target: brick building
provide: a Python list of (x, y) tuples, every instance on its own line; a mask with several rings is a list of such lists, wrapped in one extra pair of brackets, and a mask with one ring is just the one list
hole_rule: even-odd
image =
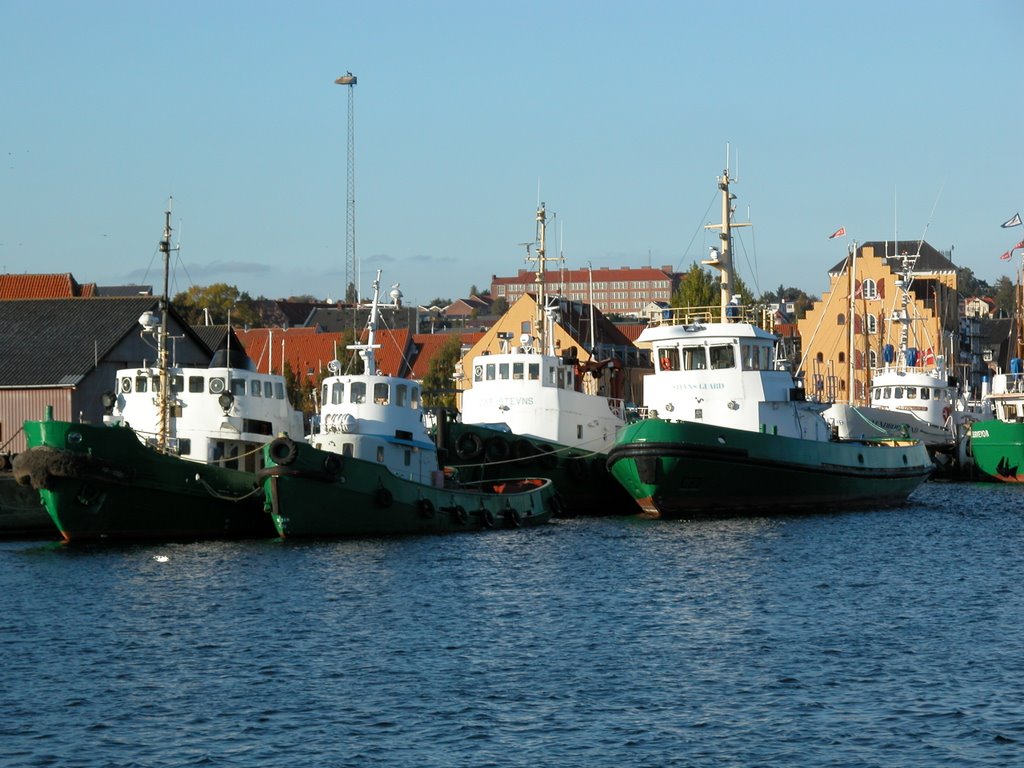
[[(650, 302), (669, 302), (683, 277), (682, 273), (674, 272), (669, 264), (659, 268), (649, 267), (630, 268), (564, 269), (545, 272), (545, 294), (560, 295), (572, 301), (593, 303), (603, 314), (642, 316)], [(536, 272), (520, 269), (516, 277), (500, 277), (492, 274), (491, 295), (492, 300), (505, 299), (510, 306), (526, 293), (536, 293)]]

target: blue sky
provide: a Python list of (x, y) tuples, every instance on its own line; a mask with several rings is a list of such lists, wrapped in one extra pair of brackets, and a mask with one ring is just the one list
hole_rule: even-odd
[[(408, 302), (459, 296), (527, 266), (520, 243), (532, 239), (538, 196), (557, 217), (548, 235), (572, 267), (669, 265), (685, 271), (715, 240), (702, 226), (718, 216), (714, 189), (729, 147), (739, 172), (737, 218), (755, 223), (736, 238), (740, 277), (758, 291), (793, 285), (819, 295), (827, 286), (826, 270), (844, 256), (848, 240), (925, 239), (989, 282), (1013, 271), (998, 256), (1024, 238), (1024, 229), (998, 226), (1023, 207), (1019, 153), (1022, 116), (1019, 39), (1024, 22), (1020, 0), (858, 2), (388, 2), (51, 2), (0, 0), (0, 152), (0, 273), (71, 272), (82, 282), (156, 284), (162, 279), (156, 251), (169, 195), (182, 242), (171, 290), (226, 281), (254, 295), (344, 294), (347, 90), (332, 82), (347, 71), (355, 73), (356, 239), (364, 296), (377, 267), (387, 285), (399, 282)], [(841, 225), (849, 239), (826, 240)]]

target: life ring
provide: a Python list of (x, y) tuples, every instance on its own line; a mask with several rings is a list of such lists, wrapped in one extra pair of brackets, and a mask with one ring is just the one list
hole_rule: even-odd
[(456, 441), (455, 450), (457, 457), (463, 460), (473, 460), (479, 458), (483, 449), (483, 443), (480, 437), (476, 433), (470, 432), (463, 432)]
[(374, 499), (377, 505), (383, 508), (387, 508), (391, 506), (394, 500), (393, 495), (387, 488), (381, 487), (375, 491)]
[(340, 455), (333, 453), (329, 453), (324, 459), (322, 465), (324, 470), (328, 475), (335, 476), (339, 475), (342, 471), (343, 467), (343, 460)]
[(951, 413), (951, 409), (948, 405), (943, 408), (942, 414), (943, 422), (948, 421)]
[(454, 521), (460, 525), (468, 524), (469, 518), (468, 512), (460, 505), (456, 505), (452, 510), (452, 514)]
[(484, 444), (484, 449), (486, 457), (490, 460), (496, 462), (500, 462), (508, 459), (510, 452), (510, 448), (508, 443), (505, 439), (496, 436), (488, 439)]
[(298, 448), (294, 441), (287, 437), (274, 438), (269, 447), (268, 452), (271, 459), (278, 465), (288, 465), (293, 463), (297, 456)]
[(558, 458), (551, 446), (547, 444), (541, 444), (536, 447), (539, 455), (539, 462), (541, 466), (546, 469), (553, 469), (558, 463)]
[(432, 519), (435, 514), (435, 507), (431, 500), (427, 498), (422, 498), (416, 503), (421, 516), (426, 519)]
[(568, 474), (574, 479), (578, 481), (582, 481), (586, 479), (588, 475), (588, 468), (585, 458), (574, 456), (568, 459), (567, 468)]
[(495, 524), (495, 517), (492, 511), (484, 507), (481, 507), (480, 512), (481, 522), (484, 528), (493, 529)]
[(504, 514), (506, 525), (511, 528), (518, 528), (521, 524), (521, 515), (519, 511), (513, 508), (507, 508)]

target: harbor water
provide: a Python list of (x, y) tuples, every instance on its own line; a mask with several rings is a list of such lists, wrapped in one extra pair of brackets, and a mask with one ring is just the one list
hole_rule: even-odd
[(0, 692), (0, 765), (15, 766), (774, 766), (1007, 766), (1024, 764), (1024, 488), (994, 485), (927, 483), (900, 509), (792, 517), (666, 522), (617, 517), (559, 520), (544, 528), (468, 535), (296, 543), (273, 541), (83, 547), (31, 541), (0, 542), (0, 632), (4, 666)]

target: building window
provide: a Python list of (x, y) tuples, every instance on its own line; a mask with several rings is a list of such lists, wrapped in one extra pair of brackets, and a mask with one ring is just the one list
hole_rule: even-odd
[(871, 313), (866, 316), (866, 321), (867, 333), (872, 334), (877, 333), (877, 317)]
[(864, 299), (877, 299), (877, 289), (875, 281), (872, 279), (865, 279), (862, 283), (862, 295)]

